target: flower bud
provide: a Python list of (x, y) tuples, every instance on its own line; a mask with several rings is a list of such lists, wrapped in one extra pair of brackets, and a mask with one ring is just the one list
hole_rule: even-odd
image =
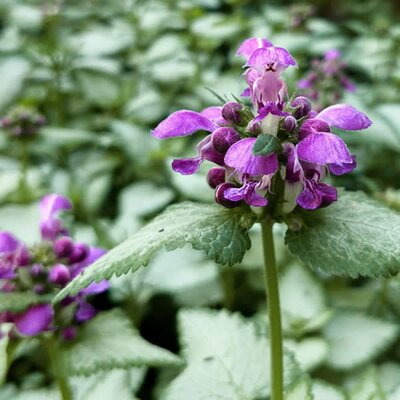
[(221, 113), (222, 113), (222, 117), (229, 123), (234, 124), (240, 124), (242, 121), (242, 116), (240, 112), (240, 111), (244, 107), (240, 104), (236, 102), (227, 102), (223, 107)]
[(38, 284), (36, 284), (33, 288), (34, 293), (39, 294), (44, 294), (46, 289), (44, 285), (40, 283)]
[(296, 108), (296, 109), (293, 114), (296, 119), (299, 119), (304, 117), (308, 115), (312, 108), (312, 107), (311, 103), (309, 99), (303, 96), (299, 96), (294, 99), (291, 103), (291, 107)]
[(70, 272), (67, 266), (66, 266), (62, 264), (57, 264), (51, 268), (48, 275), (48, 278), (50, 282), (55, 284), (64, 285), (70, 281), (71, 277)]
[(62, 338), (66, 341), (70, 341), (74, 340), (77, 334), (77, 331), (76, 327), (72, 326), (67, 326), (69, 327), (65, 327), (62, 332)]
[(74, 245), (72, 253), (68, 260), (71, 264), (83, 261), (89, 253), (89, 248), (86, 244), (82, 243), (76, 243)]
[(284, 119), (282, 127), (286, 130), (290, 132), (291, 132), (296, 128), (297, 124), (297, 123), (296, 119), (292, 116), (288, 116)]
[(65, 236), (58, 239), (54, 242), (53, 249), (56, 255), (59, 259), (70, 257), (73, 253), (74, 249), (74, 244), (71, 238)]
[(214, 131), (212, 135), (212, 143), (213, 147), (217, 152), (221, 154), (225, 154), (231, 145), (240, 140), (239, 135), (233, 128), (225, 127), (221, 127)]
[(234, 188), (235, 187), (233, 184), (229, 183), (223, 183), (219, 185), (218, 185), (215, 190), (215, 201), (219, 204), (227, 208), (232, 208), (236, 207), (239, 203), (240, 202), (236, 202), (226, 199), (224, 195), (225, 191), (230, 188)]
[(207, 177), (207, 181), (210, 187), (214, 189), (219, 185), (225, 182), (225, 168), (216, 167), (209, 169)]
[(43, 265), (41, 264), (33, 264), (31, 268), (31, 274), (33, 277), (37, 277), (39, 276), (43, 273), (44, 269)]

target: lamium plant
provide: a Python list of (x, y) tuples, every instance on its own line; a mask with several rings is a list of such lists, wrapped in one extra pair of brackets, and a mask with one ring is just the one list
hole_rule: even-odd
[(53, 296), (84, 269), (103, 255), (105, 250), (74, 241), (62, 220), (62, 215), (72, 210), (72, 204), (68, 198), (53, 193), (42, 198), (40, 205), (40, 223), (41, 241), (31, 246), (26, 245), (11, 233), (6, 231), (0, 231), (0, 328), (7, 328), (0, 336), (7, 336), (14, 349), (27, 338), (34, 337), (39, 338), (42, 346), (47, 349), (49, 358), (52, 362), (52, 368), (63, 399), (72, 399), (71, 390), (61, 370), (58, 356), (59, 343), (74, 341), (81, 326), (96, 316), (97, 311), (90, 301), (94, 296), (106, 291), (109, 286), (107, 281), (93, 284), (81, 291), (75, 296), (69, 297), (55, 307), (50, 303)]
[[(356, 158), (348, 148), (338, 131), (357, 131), (367, 129), (372, 123), (366, 115), (349, 104), (332, 104), (321, 110), (314, 110), (309, 98), (302, 96), (294, 97), (289, 94), (284, 78), (285, 69), (297, 67), (296, 60), (286, 49), (274, 46), (268, 39), (251, 38), (243, 41), (236, 54), (244, 59), (244, 79), (248, 86), (241, 95), (242, 99), (236, 97), (222, 105), (209, 107), (199, 112), (188, 110), (176, 111), (159, 124), (151, 133), (154, 138), (163, 140), (195, 134), (200, 135), (195, 157), (174, 159), (171, 168), (179, 174), (188, 175), (196, 173), (204, 161), (211, 165), (207, 175), (207, 182), (215, 194), (215, 204), (184, 203), (171, 206), (133, 236), (115, 248), (82, 272), (57, 295), (56, 302), (77, 294), (94, 283), (132, 271), (148, 264), (152, 256), (160, 249), (174, 250), (189, 244), (224, 266), (232, 266), (240, 262), (251, 245), (249, 230), (256, 223), (261, 224), (264, 253), (265, 285), (269, 318), (268, 329), (271, 361), (270, 394), (272, 400), (282, 400), (288, 387), (285, 378), (281, 315), (277, 264), (275, 258), (273, 225), (277, 223), (287, 224), (285, 241), (292, 253), (313, 269), (345, 276), (387, 277), (400, 271), (400, 216), (360, 193), (339, 190), (330, 184), (330, 175), (344, 175), (352, 172), (357, 166)], [(264, 384), (268, 391), (267, 376)]]

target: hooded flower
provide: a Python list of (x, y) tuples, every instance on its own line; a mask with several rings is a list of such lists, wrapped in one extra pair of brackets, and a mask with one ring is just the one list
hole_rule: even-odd
[[(197, 146), (197, 157), (174, 160), (172, 166), (174, 170), (182, 174), (191, 174), (197, 171), (202, 161), (207, 160), (219, 165), (210, 170), (207, 176), (208, 183), (215, 191), (215, 201), (228, 209), (243, 204), (255, 207), (267, 207), (272, 196), (275, 200), (272, 204), (275, 208), (282, 206), (282, 213), (291, 212), (296, 205), (306, 209), (314, 209), (326, 206), (337, 200), (337, 192), (335, 188), (323, 182), (326, 174), (341, 175), (352, 171), (356, 166), (355, 158), (350, 152), (342, 138), (335, 134), (332, 129), (354, 131), (368, 128), (372, 123), (367, 116), (350, 105), (342, 104), (332, 105), (318, 112), (312, 109), (312, 103), (306, 96), (298, 96), (290, 102), (285, 83), (281, 76), (288, 67), (297, 65), (291, 54), (285, 49), (274, 46), (268, 39), (251, 38), (244, 41), (236, 53), (245, 59), (244, 74), (248, 87), (243, 94), (251, 97), (253, 108), (242, 102), (228, 102), (222, 107), (210, 107), (199, 113), (185, 110), (176, 112), (158, 125), (153, 131), (153, 136), (162, 139), (190, 135), (200, 130), (210, 132)], [(326, 61), (333, 68), (339, 56), (338, 52), (332, 51), (326, 54)], [(274, 185), (279, 180), (284, 180), (283, 184)]]
[(11, 233), (4, 231), (0, 232), (0, 279), (12, 279), (15, 275), (15, 271), (18, 266), (24, 266), (28, 264), (30, 259), (29, 253), (25, 245), (21, 242), (16, 239)]
[(62, 222), (59, 216), (61, 212), (66, 211), (72, 209), (72, 205), (69, 199), (66, 198), (66, 197), (55, 194), (51, 194), (46, 196), (41, 200), (40, 205), (40, 228), (43, 239), (52, 240), (56, 239), (60, 235), (64, 235), (68, 233), (66, 229), (62, 226)]

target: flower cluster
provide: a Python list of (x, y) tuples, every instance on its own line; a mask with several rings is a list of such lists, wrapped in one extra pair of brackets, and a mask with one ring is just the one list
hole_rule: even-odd
[(341, 54), (339, 50), (333, 49), (326, 52), (322, 60), (316, 59), (312, 61), (312, 69), (305, 78), (300, 80), (297, 85), (302, 92), (313, 101), (317, 110), (321, 110), (322, 108), (340, 100), (343, 96), (343, 91), (354, 92), (356, 88), (354, 84), (346, 75), (345, 71), (346, 65), (341, 59)]
[(308, 98), (302, 96), (289, 100), (286, 85), (281, 75), (287, 68), (296, 66), (296, 61), (286, 49), (274, 46), (266, 39), (251, 38), (244, 41), (236, 53), (246, 59), (244, 77), (249, 87), (241, 95), (251, 99), (252, 107), (240, 101), (226, 103), (223, 107), (210, 107), (200, 112), (181, 110), (172, 114), (158, 125), (152, 133), (155, 138), (162, 139), (190, 135), (198, 131), (210, 132), (197, 146), (197, 156), (193, 158), (175, 159), (172, 164), (173, 170), (182, 174), (194, 174), (205, 159), (218, 165), (208, 171), (208, 183), (215, 191), (215, 200), (224, 207), (234, 207), (245, 203), (251, 206), (264, 207), (273, 201), (282, 214), (291, 212), (296, 205), (306, 209), (315, 209), (328, 205), (337, 199), (337, 189), (321, 181), (328, 172), (337, 175), (348, 173), (355, 168), (356, 162), (342, 139), (331, 131), (332, 127), (348, 131), (368, 128), (371, 123), (367, 116), (349, 105), (343, 104), (333, 105), (319, 112), (314, 111)]
[(13, 334), (29, 336), (35, 336), (43, 332), (51, 330), (59, 332), (65, 340), (74, 339), (77, 325), (93, 318), (97, 312), (94, 306), (88, 302), (88, 297), (103, 292), (108, 289), (108, 283), (104, 281), (92, 284), (77, 295), (66, 299), (54, 309), (50, 303), (52, 296), (81, 272), (106, 252), (100, 248), (90, 247), (83, 243), (73, 241), (63, 223), (62, 214), (70, 210), (72, 206), (70, 200), (65, 197), (54, 194), (44, 196), (40, 203), (40, 228), (42, 241), (29, 248), (12, 234), (5, 231), (0, 232), (0, 292), (25, 295), (33, 292), (37, 295), (39, 303), (30, 306), (21, 312), (15, 312), (7, 311), (0, 314), (0, 323), (12, 323), (14, 327)]
[(46, 122), (44, 117), (36, 112), (28, 108), (24, 107), (16, 107), (7, 115), (3, 117), (0, 121), (0, 127), (5, 130), (9, 136), (19, 138), (26, 138), (35, 136), (39, 130)]

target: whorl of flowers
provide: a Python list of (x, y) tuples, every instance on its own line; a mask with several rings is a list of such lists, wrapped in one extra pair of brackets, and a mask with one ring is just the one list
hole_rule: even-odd
[(296, 61), (286, 49), (273, 46), (271, 42), (265, 39), (252, 38), (244, 41), (236, 53), (246, 60), (244, 77), (249, 87), (241, 94), (251, 98), (252, 108), (240, 101), (227, 103), (222, 107), (209, 107), (200, 112), (185, 110), (175, 112), (159, 124), (152, 132), (153, 136), (160, 139), (191, 135), (198, 131), (210, 132), (197, 146), (197, 157), (177, 159), (172, 162), (173, 170), (184, 175), (196, 173), (203, 161), (207, 160), (218, 165), (208, 171), (208, 183), (215, 191), (216, 202), (226, 207), (233, 207), (245, 204), (256, 207), (264, 207), (273, 202), (282, 214), (291, 212), (296, 205), (311, 210), (326, 206), (337, 200), (337, 190), (322, 181), (328, 172), (337, 175), (349, 173), (356, 167), (356, 161), (341, 138), (332, 132), (331, 128), (346, 130), (360, 130), (369, 127), (371, 123), (367, 116), (350, 105), (342, 104), (333, 105), (318, 113), (312, 109), (310, 100), (302, 96), (289, 100), (287, 89), (281, 75), (287, 68), (296, 66)]
[(92, 284), (74, 297), (67, 298), (59, 305), (53, 308), (50, 302), (53, 295), (106, 252), (100, 248), (90, 247), (83, 243), (74, 242), (62, 222), (62, 214), (72, 209), (72, 204), (68, 198), (53, 193), (44, 197), (40, 203), (40, 220), (41, 242), (29, 247), (19, 240), (11, 233), (4, 231), (0, 231), (0, 292), (15, 293), (35, 293), (45, 300), (31, 306), (21, 312), (15, 313), (8, 311), (0, 313), (0, 323), (12, 323), (14, 327), (10, 335), (35, 336), (46, 331), (58, 331), (66, 341), (75, 338), (76, 326), (94, 317), (97, 311), (93, 305), (88, 301), (88, 297), (103, 292), (108, 289), (109, 284), (105, 281)]
[(341, 59), (341, 52), (335, 48), (327, 51), (322, 59), (314, 59), (311, 64), (312, 68), (304, 79), (299, 80), (297, 85), (301, 92), (312, 100), (316, 109), (320, 110), (325, 106), (329, 105), (338, 101), (342, 98), (345, 91), (349, 92), (353, 92), (357, 89), (354, 84), (348, 77), (345, 70), (346, 65)]
[(38, 132), (40, 128), (44, 125), (46, 121), (43, 115), (40, 114), (29, 108), (25, 107), (19, 106), (10, 111), (9, 113), (0, 120), (0, 126), (10, 137), (21, 138), (29, 138), (35, 136)]

